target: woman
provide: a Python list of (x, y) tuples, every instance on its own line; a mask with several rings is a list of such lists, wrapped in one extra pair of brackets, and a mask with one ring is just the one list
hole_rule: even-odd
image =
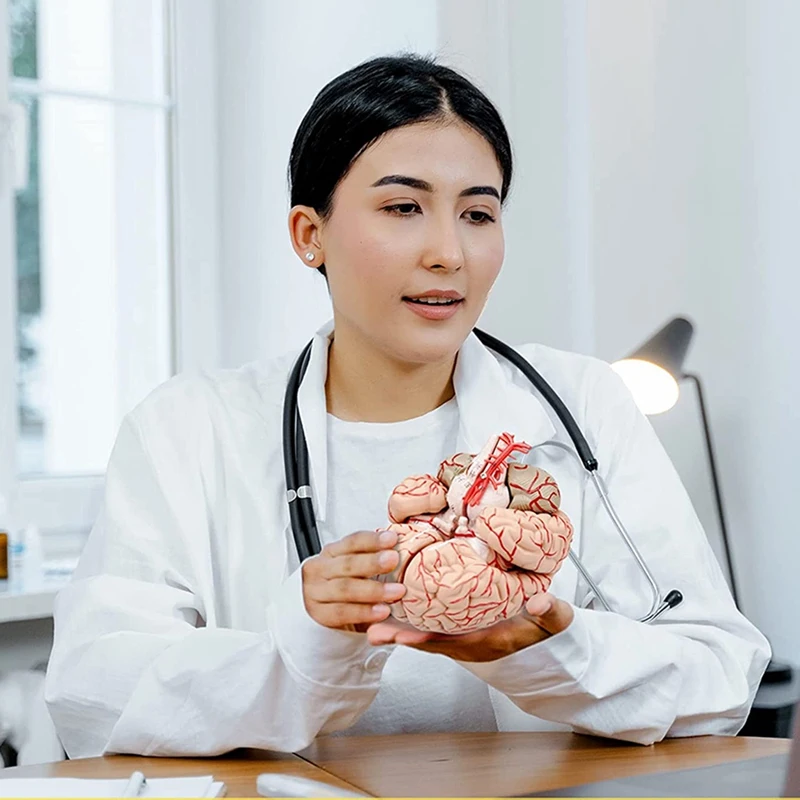
[(512, 177), (511, 147), (500, 117), (486, 97), (459, 74), (420, 57), (374, 59), (338, 77), (320, 92), (297, 132), (290, 161), (290, 235), (298, 258), (327, 278), (334, 310), (334, 323), (318, 334), (298, 401), (309, 445), (314, 504), (325, 550), (299, 565), (290, 529), (282, 461), (281, 413), (292, 358), (215, 374), (176, 377), (154, 393), (124, 420), (108, 469), (105, 505), (72, 583), (57, 599), (55, 641), (47, 685), (49, 708), (71, 757), (113, 752), (176, 755), (216, 754), (242, 745), (296, 751), (321, 733), (565, 728), (648, 744), (667, 735), (734, 734), (742, 726), (768, 658), (767, 642), (737, 611), (681, 483), (650, 427), (612, 371), (600, 361), (535, 345), (521, 348), (569, 406), (598, 458), (612, 499), (661, 585), (682, 591), (685, 601), (649, 626), (633, 620), (647, 609), (649, 589), (591, 489), (583, 494), (583, 473), (568, 455), (555, 450), (544, 465), (559, 481), (579, 552), (618, 613), (599, 612), (571, 563), (565, 563), (547, 595), (534, 596), (521, 616), (476, 633), (441, 637), (403, 628), (390, 620), (388, 604), (403, 596), (404, 586), (375, 580), (396, 566), (395, 535), (382, 532), (390, 490), (405, 476), (429, 470), (456, 451), (474, 452), (492, 435), (505, 430), (533, 445), (564, 435), (551, 412), (520, 374), (470, 335), (503, 261), (502, 209)]

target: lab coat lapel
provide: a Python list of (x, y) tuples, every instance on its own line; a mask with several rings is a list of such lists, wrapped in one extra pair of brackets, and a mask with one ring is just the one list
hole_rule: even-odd
[(517, 385), (495, 355), (479, 341), (472, 333), (463, 344), (458, 356), (454, 378), (454, 383), (460, 415), (459, 450), (463, 452), (476, 453), (483, 447), (490, 437), (505, 432), (511, 433), (516, 439), (535, 445), (553, 438), (555, 431), (553, 422), (532, 388)]
[(327, 375), (328, 351), (333, 325), (332, 321), (318, 331), (313, 340), (310, 362), (298, 393), (298, 406), (306, 437), (309, 454), (310, 474), (314, 508), (318, 523), (324, 523), (326, 516), (327, 492), (327, 414), (325, 388)]

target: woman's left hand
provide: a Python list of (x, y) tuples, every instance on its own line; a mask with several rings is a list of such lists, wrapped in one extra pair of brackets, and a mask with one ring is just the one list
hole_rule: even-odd
[(524, 613), (485, 629), (465, 634), (443, 634), (423, 632), (391, 618), (371, 625), (367, 631), (368, 640), (373, 645), (401, 644), (421, 650), (445, 655), (459, 661), (472, 662), (493, 661), (528, 647), (564, 630), (571, 624), (574, 614), (572, 606), (548, 593), (531, 597), (526, 604)]

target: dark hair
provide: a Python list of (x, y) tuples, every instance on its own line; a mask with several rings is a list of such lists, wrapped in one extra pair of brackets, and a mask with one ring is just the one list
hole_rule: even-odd
[[(498, 111), (485, 94), (465, 77), (452, 69), (439, 64), (432, 58), (417, 54), (375, 58), (350, 69), (330, 82), (319, 92), (296, 132), (289, 162), (289, 181), (291, 205), (304, 205), (314, 208), (324, 220), (331, 213), (334, 191), (360, 154), (384, 134), (393, 129), (419, 122), (457, 118), (479, 132), (493, 148), (502, 173), (501, 201), (505, 202), (512, 178), (512, 149), (506, 129)], [(319, 270), (325, 274), (324, 264)]]

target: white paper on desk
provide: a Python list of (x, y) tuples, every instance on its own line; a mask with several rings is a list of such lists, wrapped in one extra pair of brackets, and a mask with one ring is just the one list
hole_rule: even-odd
[[(128, 782), (128, 778), (114, 779), (38, 778), (0, 778), (0, 797), (17, 797), (22, 798), (45, 797), (57, 798), (78, 797), (122, 797)], [(212, 775), (211, 776), (168, 778), (147, 778), (139, 797), (188, 798), (218, 797), (224, 794), (225, 788), (223, 782), (214, 782)]]

